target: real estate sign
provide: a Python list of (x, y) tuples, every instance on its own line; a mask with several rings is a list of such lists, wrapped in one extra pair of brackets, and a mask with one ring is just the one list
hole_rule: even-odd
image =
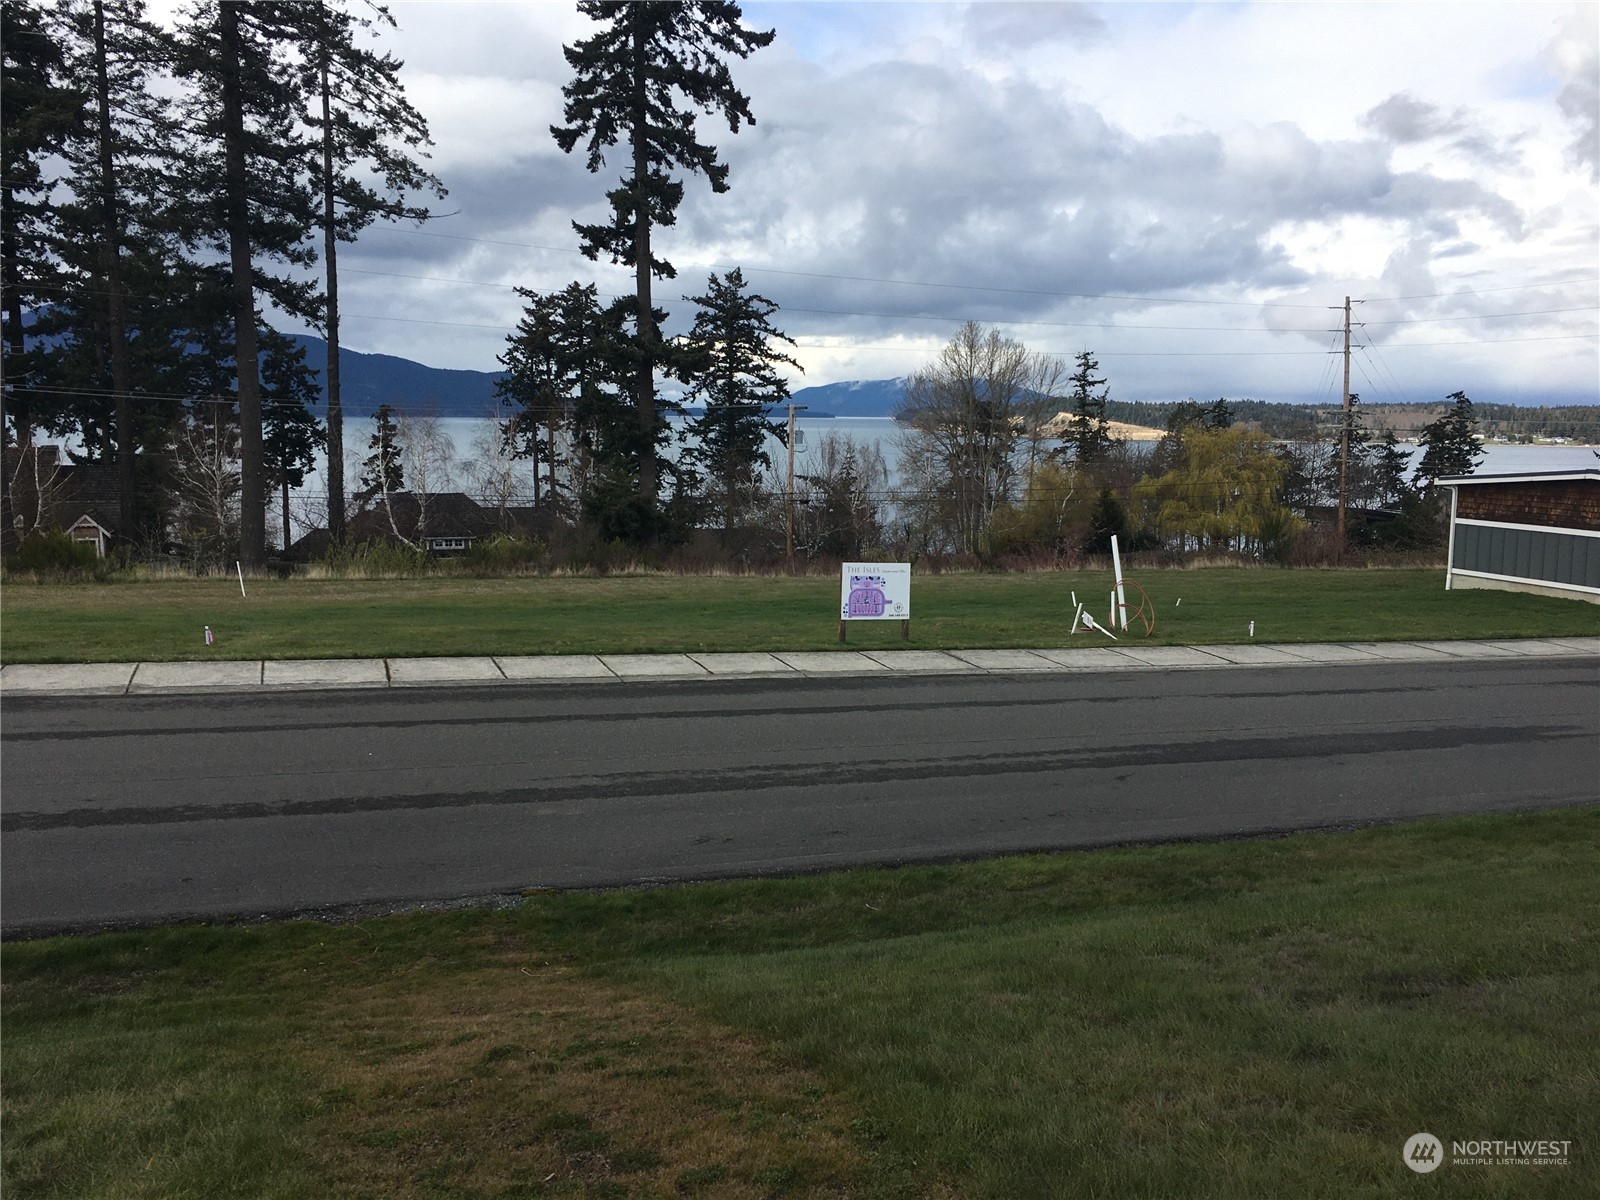
[(843, 563), (841, 570), (841, 620), (909, 620), (911, 615), (910, 598), (911, 567), (906, 563)]

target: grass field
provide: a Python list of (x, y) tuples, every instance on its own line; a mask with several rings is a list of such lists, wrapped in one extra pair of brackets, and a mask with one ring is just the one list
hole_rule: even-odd
[[(229, 579), (70, 585), (7, 583), (0, 635), (0, 659), (8, 663), (787, 650), (836, 648), (838, 582), (824, 577), (628, 577), (373, 581), (256, 581), (245, 599)], [(1486, 591), (1445, 592), (1440, 570), (1350, 570), (1196, 569), (1141, 572), (1155, 617), (1154, 644), (1221, 644), (1245, 641), (1252, 620), (1258, 642), (1600, 635), (1600, 607), (1575, 601)], [(1109, 572), (915, 576), (910, 646), (925, 648), (993, 648), (1107, 644), (1100, 635), (1070, 639), (1073, 591), (1104, 620), (1109, 606)], [(898, 622), (853, 622), (849, 645), (869, 648), (902, 646)], [(216, 644), (203, 644), (207, 624), (216, 632)]]
[[(1600, 808), (1527, 815), (1465, 818), (1277, 840), (1128, 849), (605, 894), (536, 894), (514, 910), (405, 915), (337, 926), (308, 923), (171, 929), (5, 946), (4, 1181), (8, 1197), (979, 1197), (1585, 1197), (1600, 1191), (1600, 941)], [(1401, 1143), (1420, 1130), (1445, 1139), (1570, 1138), (1567, 1166), (1454, 1166), (1418, 1176), (1401, 1164)]]

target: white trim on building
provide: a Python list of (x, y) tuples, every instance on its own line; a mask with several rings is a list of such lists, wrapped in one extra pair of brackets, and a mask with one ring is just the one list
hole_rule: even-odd
[(1548, 533), (1559, 533), (1567, 535), (1600, 538), (1600, 530), (1587, 530), (1575, 529), (1568, 526), (1558, 526), (1496, 521), (1477, 518), (1458, 518), (1454, 520), (1454, 524)]
[(80, 517), (66, 532), (74, 543), (95, 544), (97, 557), (105, 558), (108, 543), (111, 533), (86, 513)]

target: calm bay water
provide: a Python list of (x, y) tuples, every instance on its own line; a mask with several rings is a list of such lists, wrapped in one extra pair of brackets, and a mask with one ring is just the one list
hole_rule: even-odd
[[(890, 470), (891, 484), (897, 480), (896, 424), (889, 418), (797, 418), (796, 473), (805, 473), (808, 458), (829, 434), (879, 448)], [(1600, 456), (1586, 446), (1534, 446), (1491, 444), (1485, 447), (1486, 452), (1478, 466), (1476, 474), (1572, 470), (1600, 466)], [(490, 424), (483, 419), (453, 418), (438, 422), (454, 448), (459, 465), (467, 464), (476, 456), (474, 448)], [(346, 428), (347, 459), (365, 457), (369, 430), (364, 422), (350, 422)], [(777, 439), (769, 439), (767, 449), (775, 467), (781, 472), (786, 466), (786, 449)], [(301, 493), (310, 496), (326, 492), (321, 463)], [(353, 488), (360, 468), (353, 463), (347, 467), (347, 485)], [(458, 471), (457, 486), (466, 488), (465, 471)], [(1415, 460), (1420, 448), (1409, 447)]]

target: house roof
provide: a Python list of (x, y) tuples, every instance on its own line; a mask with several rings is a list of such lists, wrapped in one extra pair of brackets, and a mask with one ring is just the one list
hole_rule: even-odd
[[(396, 528), (404, 538), (412, 540), (448, 538), (474, 540), (490, 536), (498, 531), (494, 515), (463, 492), (431, 493), (426, 498), (424, 528), (417, 531), (425, 508), (415, 493), (397, 492), (390, 495), (387, 510), (380, 499), (370, 507), (351, 514), (346, 522), (347, 537), (349, 541), (393, 540)], [(295, 558), (315, 558), (327, 551), (330, 537), (324, 528), (307, 532), (290, 547), (289, 554)]]
[(1508, 484), (1534, 482), (1600, 481), (1600, 467), (1558, 471), (1509, 473), (1499, 474), (1443, 477), (1437, 480), (1438, 485), (1455, 487), (1484, 484)]
[[(39, 444), (32, 447), (44, 502), (44, 524), (68, 529), (86, 515), (110, 535), (116, 534), (120, 520), (119, 493), (116, 464), (112, 462), (72, 462), (55, 444)], [(4, 471), (8, 482), (17, 471), (22, 460), (23, 450), (9, 446), (4, 452)]]

